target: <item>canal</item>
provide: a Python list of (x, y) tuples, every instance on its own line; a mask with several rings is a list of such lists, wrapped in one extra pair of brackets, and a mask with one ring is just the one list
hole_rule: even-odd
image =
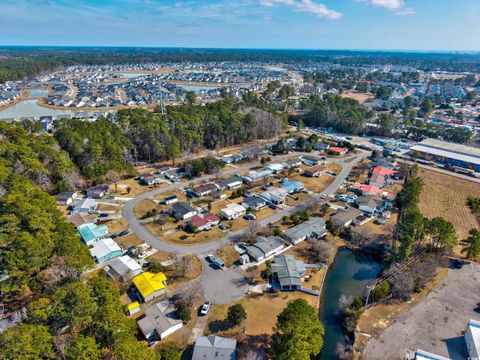
[(342, 330), (341, 323), (337, 317), (339, 309), (339, 299), (342, 294), (355, 297), (364, 295), (365, 285), (375, 279), (382, 268), (380, 264), (350, 250), (346, 248), (340, 248), (326, 276), (321, 296), (320, 317), (325, 328), (324, 343), (322, 352), (320, 356), (320, 360), (327, 360), (336, 359), (336, 349), (338, 343), (346, 344)]

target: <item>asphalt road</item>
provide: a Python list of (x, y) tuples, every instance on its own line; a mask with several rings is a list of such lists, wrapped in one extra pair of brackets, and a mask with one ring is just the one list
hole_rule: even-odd
[[(136, 233), (139, 238), (154, 248), (161, 251), (178, 254), (206, 254), (215, 250), (231, 242), (246, 231), (246, 227), (235, 232), (231, 232), (218, 240), (203, 244), (191, 245), (180, 245), (170, 244), (151, 234), (141, 223), (135, 216), (133, 210), (136, 204), (145, 199), (152, 198), (156, 195), (173, 191), (174, 190), (182, 190), (191, 184), (214, 178), (214, 175), (207, 175), (193, 181), (177, 183), (142, 194), (138, 196), (126, 203), (123, 209), (123, 217), (127, 222), (130, 229)], [(355, 159), (349, 162), (337, 161), (342, 167), (342, 170), (338, 173), (334, 180), (324, 191), (325, 194), (330, 195), (334, 194), (343, 183), (353, 167), (362, 159), (370, 154), (365, 152), (360, 154), (355, 155)], [(279, 221), (284, 215), (289, 216), (297, 212), (299, 207), (310, 200), (307, 200), (294, 206), (284, 208), (273, 215), (258, 222), (262, 226)], [(248, 164), (237, 168), (225, 171), (222, 175), (226, 175), (233, 174), (239, 171), (246, 170), (258, 165), (259, 164)], [(292, 156), (292, 155), (274, 157), (273, 162), (281, 161)]]

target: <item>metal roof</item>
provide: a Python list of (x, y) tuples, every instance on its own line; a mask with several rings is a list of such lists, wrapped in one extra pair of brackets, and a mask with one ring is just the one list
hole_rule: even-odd
[(480, 158), (480, 148), (478, 148), (461, 144), (443, 141), (435, 139), (425, 139), (420, 143), (416, 146), (423, 146), (457, 153), (462, 154), (468, 155), (474, 157)]
[(301, 275), (296, 262), (295, 258), (291, 255), (280, 255), (275, 258), (275, 262), (272, 266), (272, 271), (276, 276), (281, 287), (288, 286), (301, 286)]
[(323, 219), (316, 217), (318, 218), (313, 218), (298, 225), (284, 231), (284, 235), (293, 240), (301, 239), (315, 234), (319, 236), (325, 233), (325, 223)]
[(194, 351), (192, 356), (192, 360), (218, 360), (222, 359), (229, 360), (235, 360), (235, 354), (237, 342), (235, 339), (224, 338), (217, 336), (199, 336), (195, 344)]
[(480, 156), (466, 155), (445, 149), (445, 150), (434, 148), (427, 146), (420, 145), (416, 145), (411, 148), (411, 150), (417, 151), (421, 153), (426, 153), (447, 158), (459, 160), (464, 162), (471, 163), (476, 165), (480, 165)]

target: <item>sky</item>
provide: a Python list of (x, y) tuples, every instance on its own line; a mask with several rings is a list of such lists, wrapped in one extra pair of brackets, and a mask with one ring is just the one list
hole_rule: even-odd
[(480, 51), (480, 0), (180, 0), (176, 1), (166, 0), (0, 0), (0, 45), (102, 46), (177, 47), (210, 48), (242, 48), (389, 50)]

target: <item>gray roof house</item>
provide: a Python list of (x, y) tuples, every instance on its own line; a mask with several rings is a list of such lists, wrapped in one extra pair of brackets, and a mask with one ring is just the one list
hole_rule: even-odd
[(104, 270), (109, 278), (123, 282), (126, 282), (143, 272), (142, 267), (139, 263), (127, 255), (126, 255), (113, 259), (104, 269)]
[(359, 209), (360, 210), (367, 213), (372, 214), (376, 212), (378, 207), (379, 207), (383, 204), (383, 200), (375, 196), (369, 195), (371, 196), (362, 196), (356, 199), (355, 202)]
[(172, 216), (176, 218), (178, 220), (184, 220), (190, 218), (196, 214), (198, 213), (191, 205), (186, 202), (177, 202), (179, 203), (175, 203), (172, 207)]
[(314, 217), (298, 225), (286, 230), (283, 232), (284, 238), (295, 244), (299, 243), (309, 237), (316, 237), (320, 238), (326, 235), (326, 227), (325, 222), (322, 218)]
[(110, 187), (108, 184), (98, 184), (87, 189), (86, 194), (87, 198), (91, 198), (96, 199), (101, 198), (105, 196), (109, 193)]
[(145, 310), (145, 316), (137, 321), (140, 330), (148, 341), (150, 345), (158, 341), (163, 339), (183, 327), (183, 322), (166, 315), (161, 311), (161, 303), (157, 303)]
[(251, 196), (245, 198), (242, 203), (242, 206), (248, 209), (255, 210), (255, 211), (261, 208), (266, 206), (266, 201), (264, 198), (257, 196)]
[(256, 241), (253, 245), (247, 247), (247, 254), (257, 261), (262, 261), (267, 259), (275, 255), (281, 251), (285, 246), (285, 242), (281, 238), (274, 236), (265, 237), (259, 236)]
[(192, 360), (235, 360), (236, 356), (236, 351), (237, 341), (234, 339), (225, 338), (218, 336), (200, 336), (197, 340), (194, 347), (192, 358)]
[(339, 209), (339, 210), (336, 214), (331, 217), (331, 221), (332, 221), (334, 225), (347, 227), (352, 223), (354, 219), (360, 215), (362, 215), (361, 211), (355, 208), (349, 208), (347, 209)]
[(300, 261), (295, 260), (294, 256), (290, 255), (280, 255), (275, 258), (274, 262), (271, 266), (272, 274), (272, 278), (275, 283), (279, 285), (281, 291), (291, 291), (298, 290), (302, 287), (301, 283), (301, 279), (305, 276), (306, 272), (306, 267), (304, 263)]

